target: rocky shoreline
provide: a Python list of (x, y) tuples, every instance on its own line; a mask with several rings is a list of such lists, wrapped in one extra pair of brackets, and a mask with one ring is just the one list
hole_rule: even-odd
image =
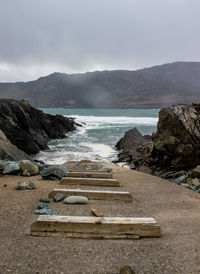
[(52, 139), (61, 138), (65, 138), (67, 133), (75, 130), (78, 125), (72, 118), (67, 118), (60, 115), (54, 115), (46, 114), (40, 110), (34, 108), (30, 105), (28, 101), (24, 100), (18, 101), (11, 99), (0, 99), (0, 159), (7, 159), (16, 161), (26, 159), (30, 159), (29, 155), (33, 155), (37, 153), (41, 150), (48, 149), (48, 142)]
[(129, 165), (133, 169), (173, 181), (196, 192), (200, 192), (200, 117), (200, 104), (193, 104), (189, 105), (179, 104), (162, 109), (159, 114), (159, 119), (157, 127), (157, 131), (150, 136), (144, 136), (135, 128), (126, 132), (124, 136), (116, 145), (116, 149), (120, 150), (117, 162), (123, 162)]

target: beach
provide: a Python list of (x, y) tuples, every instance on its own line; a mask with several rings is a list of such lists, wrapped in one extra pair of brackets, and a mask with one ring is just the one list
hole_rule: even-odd
[[(109, 163), (104, 163), (104, 167), (112, 167), (114, 178), (119, 180), (123, 187), (117, 188), (107, 188), (105, 189), (128, 191), (133, 195), (133, 204), (116, 201), (91, 201), (86, 205), (65, 205), (61, 202), (55, 203), (51, 201), (50, 205), (53, 210), (58, 210), (61, 215), (84, 216), (91, 216), (91, 208), (95, 208), (103, 212), (104, 216), (143, 217), (154, 217), (161, 227), (161, 238), (147, 238), (136, 240), (114, 240), (76, 239), (59, 236), (55, 237), (36, 237), (28, 235), (27, 231), (38, 216), (34, 214), (39, 199), (48, 197), (48, 193), (58, 186), (58, 181), (52, 181), (42, 180), (40, 176), (35, 176), (28, 178), (36, 184), (35, 190), (16, 191), (15, 186), (22, 177), (18, 176), (6, 176), (0, 177), (0, 214), (1, 218), (0, 229), (1, 233), (0, 242), (1, 246), (0, 255), (0, 261), (1, 273), (101, 273), (119, 273), (120, 268), (125, 265), (129, 265), (138, 273), (200, 273), (200, 247), (199, 243), (200, 233), (199, 226), (200, 198), (199, 194), (166, 180), (153, 176), (117, 166)], [(80, 187), (84, 189), (101, 189), (98, 187)]]

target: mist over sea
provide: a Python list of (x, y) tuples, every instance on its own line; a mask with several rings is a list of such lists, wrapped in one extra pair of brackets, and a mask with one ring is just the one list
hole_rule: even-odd
[(86, 159), (94, 161), (110, 161), (115, 160), (117, 156), (117, 151), (113, 148), (117, 142), (124, 134), (128, 130), (135, 127), (143, 134), (151, 134), (156, 131), (156, 127), (158, 119), (158, 109), (87, 109), (65, 108), (47, 108), (42, 109), (45, 113), (56, 114), (60, 114), (69, 117), (76, 118), (76, 122), (80, 123), (83, 127), (78, 127), (76, 131), (68, 133), (66, 138), (53, 140), (49, 142), (49, 150), (40, 152), (37, 156), (37, 158), (49, 164), (61, 164), (67, 161), (75, 161), (86, 160)]

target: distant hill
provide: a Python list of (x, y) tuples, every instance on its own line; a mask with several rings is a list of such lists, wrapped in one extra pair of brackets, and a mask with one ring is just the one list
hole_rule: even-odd
[(28, 99), (32, 105), (36, 107), (70, 107), (113, 108), (129, 108), (140, 107), (144, 108), (161, 107), (177, 103), (183, 103), (200, 102), (200, 62), (176, 62), (174, 63), (161, 65), (134, 71), (119, 70), (109, 71), (99, 71), (80, 74), (74, 74), (54, 73), (36, 80), (27, 82), (5, 83), (0, 83), (0, 98)]

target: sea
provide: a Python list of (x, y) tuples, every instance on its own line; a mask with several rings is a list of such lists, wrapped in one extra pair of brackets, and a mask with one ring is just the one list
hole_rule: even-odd
[(116, 160), (118, 152), (114, 147), (121, 137), (123, 137), (126, 131), (135, 127), (144, 135), (151, 134), (156, 131), (156, 125), (157, 127), (159, 109), (92, 109), (70, 108), (43, 108), (42, 111), (53, 115), (60, 114), (67, 117), (75, 118), (75, 121), (81, 125), (81, 127), (77, 127), (76, 131), (67, 133), (65, 139), (57, 139), (49, 141), (49, 149), (41, 152), (36, 157), (37, 159), (45, 162), (45, 163), (54, 165), (61, 164), (67, 161), (77, 161), (86, 160), (111, 162)]

